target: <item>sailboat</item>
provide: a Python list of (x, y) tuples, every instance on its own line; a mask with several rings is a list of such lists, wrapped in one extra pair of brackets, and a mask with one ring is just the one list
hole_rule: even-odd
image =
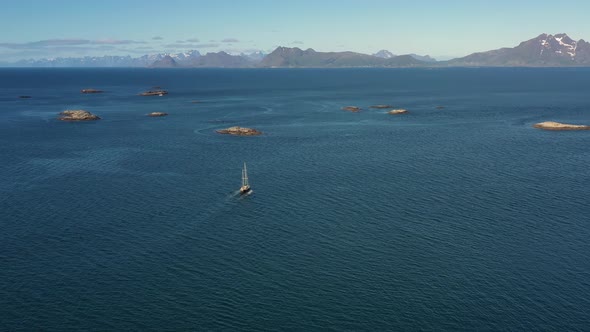
[(240, 188), (240, 194), (246, 194), (250, 192), (251, 190), (248, 179), (246, 163), (244, 161), (244, 165), (242, 171), (242, 185)]

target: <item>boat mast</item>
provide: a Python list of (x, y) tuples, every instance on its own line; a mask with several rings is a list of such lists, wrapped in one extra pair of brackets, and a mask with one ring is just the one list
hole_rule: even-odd
[(242, 186), (248, 186), (248, 180), (246, 164), (244, 161), (244, 166), (242, 172)]

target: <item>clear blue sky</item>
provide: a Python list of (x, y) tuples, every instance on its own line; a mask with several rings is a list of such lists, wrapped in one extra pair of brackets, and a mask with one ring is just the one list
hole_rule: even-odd
[(370, 54), (384, 48), (396, 54), (418, 53), (441, 57), (463, 56), (474, 52), (512, 46), (543, 33), (567, 33), (574, 39), (590, 39), (590, 1), (576, 0), (548, 1), (512, 0), (481, 1), (447, 0), (398, 1), (394, 0), (327, 0), (269, 1), (265, 0), (229, 1), (171, 0), (167, 1), (107, 0), (96, 1), (48, 0), (26, 0), (12, 1), (4, 3), (0, 12), (0, 61), (11, 61), (22, 58), (95, 55), (139, 55), (158, 52), (175, 52), (197, 49), (202, 53), (223, 50), (234, 52), (257, 50), (270, 51), (278, 46), (313, 48), (319, 51), (337, 51), (348, 50)]

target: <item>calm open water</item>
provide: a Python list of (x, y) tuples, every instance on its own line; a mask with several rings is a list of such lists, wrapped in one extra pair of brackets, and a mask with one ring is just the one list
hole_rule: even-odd
[[(590, 124), (590, 69), (512, 69), (337, 69), (257, 70), (213, 69), (177, 70), (121, 69), (1, 69), (0, 78), (0, 330), (317, 330), (590, 330), (590, 131), (548, 132), (530, 127), (541, 120)], [(68, 123), (56, 120), (58, 111), (83, 108), (104, 118), (96, 122)], [(235, 125), (250, 126), (265, 132), (260, 137), (233, 137), (216, 134), (214, 130)], [(254, 194), (237, 197), (242, 162), (247, 161)], [(395, 117), (367, 106), (387, 103), (411, 112)], [(137, 93), (159, 85), (171, 93), (163, 97), (139, 97)], [(341, 111), (347, 104), (365, 108), (360, 114)], [(82, 88), (104, 89), (105, 94), (81, 95)], [(168, 118), (148, 118), (146, 112), (168, 111)], [(33, 99), (17, 99), (18, 95), (31, 95)]]

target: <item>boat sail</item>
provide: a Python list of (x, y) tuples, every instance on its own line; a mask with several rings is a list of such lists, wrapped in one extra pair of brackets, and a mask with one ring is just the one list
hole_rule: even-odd
[(240, 188), (240, 194), (245, 194), (251, 191), (251, 190), (248, 179), (246, 163), (244, 161), (244, 165), (242, 171), (242, 185)]

